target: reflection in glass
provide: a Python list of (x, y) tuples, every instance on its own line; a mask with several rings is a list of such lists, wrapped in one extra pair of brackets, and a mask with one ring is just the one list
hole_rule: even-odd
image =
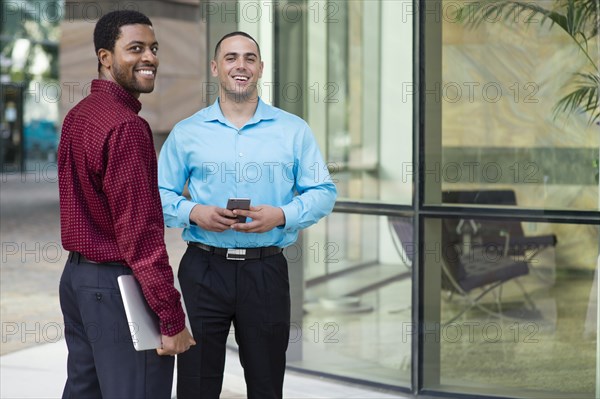
[[(414, 170), (412, 166), (412, 116), (413, 112), (412, 63), (412, 18), (406, 14), (408, 2), (399, 0), (373, 1), (341, 1), (303, 2), (286, 0), (278, 3), (279, 17), (292, 3), (295, 10), (304, 7), (305, 24), (292, 23), (284, 17), (277, 20), (276, 44), (278, 53), (277, 80), (282, 87), (301, 84), (302, 101), (292, 101), (283, 94), (275, 102), (284, 109), (304, 117), (317, 137), (338, 187), (341, 199), (383, 201), (409, 205), (412, 200), (412, 185)], [(398, 15), (403, 15), (402, 24), (398, 24)]]
[(328, 242), (304, 242), (303, 249), (305, 274), (304, 312), (301, 329), (296, 330), (296, 340), (302, 340), (302, 358), (289, 364), (312, 370), (360, 379), (368, 379), (379, 383), (398, 386), (410, 386), (411, 358), (411, 346), (414, 329), (411, 320), (411, 263), (404, 253), (397, 250), (393, 243), (397, 237), (387, 217), (352, 214), (333, 214), (328, 219)]
[[(598, 226), (565, 224), (536, 223), (501, 220), (452, 218), (439, 221), (437, 232), (429, 231), (430, 237), (438, 236), (439, 246), (431, 240), (424, 245), (430, 250), (425, 267), (437, 267), (441, 282), (439, 322), (433, 336), (426, 340), (427, 351), (439, 351), (440, 371), (438, 388), (455, 392), (480, 393), (534, 398), (549, 397), (557, 393), (570, 397), (591, 397), (595, 391), (596, 341), (597, 271), (598, 251)], [(583, 241), (576, 244), (568, 239), (575, 234)]]
[[(589, 123), (590, 115), (583, 113), (555, 113), (554, 108), (560, 98), (569, 92), (573, 85), (569, 85), (576, 73), (590, 72), (590, 63), (586, 55), (558, 24), (543, 23), (543, 17), (528, 10), (518, 14), (506, 7), (495, 17), (482, 18), (472, 15), (462, 24), (454, 12), (465, 3), (467, 11), (482, 2), (456, 2), (452, 0), (442, 0), (440, 9), (443, 13), (441, 47), (442, 64), (438, 80), (427, 82), (427, 98), (441, 104), (442, 152), (440, 159), (428, 158), (427, 167), (443, 190), (488, 189), (497, 187), (514, 189), (519, 200), (516, 206), (528, 208), (598, 210), (598, 156), (600, 141), (598, 125)], [(523, 2), (562, 13), (567, 11), (560, 1)], [(598, 59), (598, 38), (596, 34), (586, 45), (594, 60)], [(483, 23), (474, 25), (467, 23), (478, 17)], [(598, 15), (597, 5), (590, 5), (593, 14)], [(427, 203), (437, 203), (438, 198), (426, 198)], [(591, 23), (598, 25), (595, 15)], [(525, 15), (534, 17), (525, 22)], [(582, 7), (585, 2), (573, 2)]]
[[(5, 97), (10, 96), (10, 100), (17, 102), (11, 105), (17, 113), (15, 122), (3, 123), (0, 127), (2, 134), (0, 145), (0, 168), (9, 171), (21, 169), (39, 171), (54, 163), (58, 140), (59, 116), (59, 102), (63, 94), (59, 82), (59, 52), (60, 24), (64, 14), (64, 2), (60, 0), (37, 1), (27, 0), (7, 2), (5, 12), (11, 16), (2, 20), (0, 36), (0, 82), (3, 91), (19, 90), (19, 95), (4, 94)], [(3, 114), (10, 110), (9, 103), (1, 101)]]

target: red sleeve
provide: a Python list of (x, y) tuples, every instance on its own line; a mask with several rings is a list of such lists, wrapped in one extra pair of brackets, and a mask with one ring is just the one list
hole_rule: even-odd
[(185, 325), (185, 319), (180, 300), (180, 293), (175, 289), (173, 271), (169, 264), (164, 238), (164, 222), (158, 188), (156, 155), (150, 129), (142, 119), (140, 118), (122, 124), (112, 132), (109, 138), (103, 189), (107, 197), (119, 249), (125, 261), (139, 281), (148, 304), (159, 316), (162, 335), (172, 336), (182, 331)]

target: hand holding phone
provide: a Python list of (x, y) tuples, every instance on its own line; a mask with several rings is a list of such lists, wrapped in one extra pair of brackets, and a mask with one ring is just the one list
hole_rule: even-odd
[[(229, 198), (229, 199), (227, 203), (227, 209), (232, 210), (236, 209), (249, 210), (250, 206), (250, 201), (252, 201), (248, 198)], [(246, 216), (239, 215), (237, 216), (238, 222), (239, 223), (246, 223)]]

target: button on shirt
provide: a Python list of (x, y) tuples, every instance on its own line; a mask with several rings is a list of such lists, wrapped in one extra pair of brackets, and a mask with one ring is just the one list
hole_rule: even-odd
[[(268, 246), (286, 247), (296, 241), (299, 230), (310, 226), (332, 211), (337, 193), (315, 139), (308, 125), (301, 118), (266, 104), (259, 99), (255, 114), (243, 127), (239, 129), (226, 119), (221, 111), (218, 98), (215, 103), (177, 124), (163, 146), (159, 158), (159, 186), (165, 220), (168, 227), (185, 227), (182, 236), (185, 241), (193, 241), (224, 248), (244, 248)], [(222, 232), (211, 232), (190, 224), (189, 215), (195, 204), (211, 205), (225, 208), (228, 198), (251, 198), (251, 206), (269, 205), (281, 208), (285, 215), (286, 225), (264, 233), (245, 233), (229, 230)], [(188, 189), (191, 201), (182, 195), (185, 184), (189, 177)]]
[(164, 242), (164, 225), (157, 185), (157, 165), (151, 130), (146, 121), (137, 115), (141, 108), (141, 103), (118, 84), (104, 80), (93, 80), (91, 87), (91, 94), (74, 107), (64, 119), (58, 154), (61, 225), (62, 244), (66, 250), (79, 252), (92, 261), (101, 262), (120, 262), (130, 266), (139, 282), (149, 305), (160, 317), (162, 334), (172, 336), (184, 329), (185, 321), (178, 291), (173, 286), (174, 279)]

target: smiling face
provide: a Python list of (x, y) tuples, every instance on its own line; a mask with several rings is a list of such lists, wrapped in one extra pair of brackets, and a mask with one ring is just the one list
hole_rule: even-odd
[(134, 96), (139, 97), (140, 93), (149, 93), (153, 91), (157, 70), (159, 63), (157, 56), (158, 46), (153, 28), (149, 25), (136, 24), (132, 25), (125, 25), (120, 28), (120, 34), (115, 44), (113, 52), (101, 48), (98, 53), (98, 57), (102, 65), (101, 74), (105, 79), (111, 80), (120, 85)]
[(258, 80), (262, 77), (263, 63), (260, 58), (258, 49), (253, 40), (243, 36), (232, 36), (222, 41), (214, 60), (211, 63), (212, 76), (218, 77), (220, 85), (220, 95), (222, 98), (226, 97), (237, 102), (243, 102), (257, 97), (258, 93), (257, 86)]

